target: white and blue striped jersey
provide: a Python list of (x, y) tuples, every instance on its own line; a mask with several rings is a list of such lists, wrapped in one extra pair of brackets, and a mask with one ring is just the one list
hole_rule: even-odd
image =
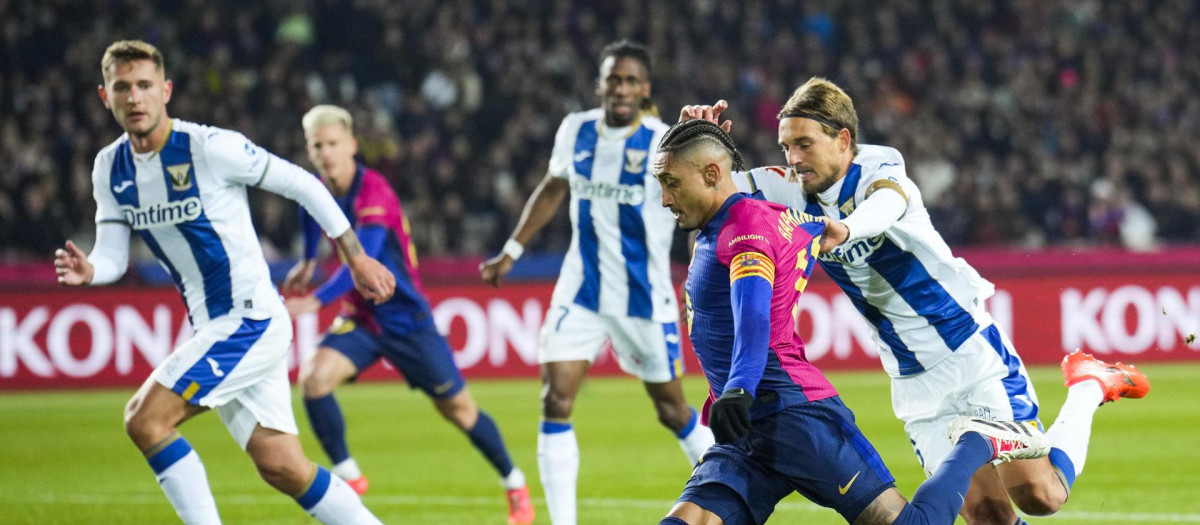
[(672, 322), (678, 318), (675, 292), (670, 278), (669, 254), (675, 228), (673, 215), (661, 205), (661, 189), (650, 168), (659, 142), (668, 127), (658, 118), (643, 114), (638, 121), (626, 128), (610, 128), (603, 123), (603, 110), (599, 108), (566, 116), (557, 133), (549, 167), (549, 175), (570, 181), (570, 207), (573, 235), (553, 296), (555, 304), (576, 304), (605, 315), (650, 319), (659, 322)]
[(280, 298), (272, 282), (252, 223), (245, 187), (261, 183), (272, 156), (237, 132), (172, 119), (172, 129), (160, 151), (140, 154), (134, 152), (126, 134), (105, 148), (97, 156), (92, 177), (97, 208), (96, 223), (122, 222), (137, 232), (170, 275), (182, 296), (194, 328), (232, 312), (253, 319), (265, 319)]
[(994, 293), (994, 286), (983, 278), (963, 259), (955, 257), (932, 223), (917, 186), (906, 176), (902, 155), (891, 147), (859, 144), (859, 150), (845, 176), (822, 194), (806, 197), (798, 183), (789, 183), (785, 177), (787, 168), (759, 168), (734, 176), (740, 192), (762, 191), (766, 199), (804, 210), (810, 214), (840, 220), (850, 215), (872, 190), (879, 187), (899, 188), (907, 199), (907, 208), (898, 221), (879, 236), (848, 242), (819, 257), (819, 263), (871, 325), (885, 371), (894, 377), (917, 374), (935, 365), (954, 351), (981, 328), (993, 323), (982, 303)]

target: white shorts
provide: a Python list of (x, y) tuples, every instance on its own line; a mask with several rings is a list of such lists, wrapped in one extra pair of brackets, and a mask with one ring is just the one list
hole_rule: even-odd
[(287, 355), (292, 341), (292, 326), (286, 310), (280, 312), (261, 320), (230, 314), (211, 321), (199, 329), (192, 338), (178, 347), (154, 370), (152, 377), (159, 383), (183, 397), (190, 404), (217, 409), (220, 418), (239, 445), (245, 449), (256, 425), (292, 434), (298, 434), (291, 403), (291, 393), (287, 373)]
[(1025, 367), (1016, 353), (1009, 338), (994, 325), (989, 325), (964, 342), (956, 351), (933, 367), (920, 374), (892, 379), (892, 398), (894, 414), (901, 420), (927, 476), (932, 475), (954, 447), (947, 437), (948, 424), (959, 415), (997, 421), (1037, 421), (1039, 410), (1037, 397)]
[(538, 359), (540, 364), (552, 362), (585, 360), (591, 363), (607, 343), (611, 344), (622, 370), (648, 383), (662, 383), (671, 381), (683, 374), (683, 365), (680, 347), (681, 341), (677, 322), (662, 323), (640, 318), (603, 315), (576, 304), (552, 304), (540, 334)]

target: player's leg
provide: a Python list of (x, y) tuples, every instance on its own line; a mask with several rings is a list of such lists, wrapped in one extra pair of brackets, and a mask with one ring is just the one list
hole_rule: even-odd
[(574, 401), (587, 370), (608, 339), (602, 320), (595, 312), (574, 304), (552, 305), (540, 333), (538, 359), (541, 366), (542, 389), (541, 393), (542, 419), (539, 425), (538, 442), (538, 462), (540, 475), (552, 523), (559, 525), (573, 525), (576, 521), (576, 485), (580, 461), (579, 449), (571, 419)]
[(299, 381), (301, 386), (306, 412), (313, 430), (332, 465), (332, 471), (346, 481), (361, 496), (368, 488), (368, 481), (350, 452), (347, 444), (345, 420), (334, 393), (336, 388), (373, 364), (379, 358), (379, 344), (373, 335), (350, 320), (339, 318), (333, 324), (317, 350), (301, 367)]
[(379, 338), (383, 355), (401, 372), (412, 387), (421, 389), (430, 398), (441, 415), (465, 434), (472, 444), (497, 471), (509, 505), (509, 522), (523, 524), (533, 522), (534, 510), (523, 472), (514, 466), (496, 422), (486, 411), (480, 409), (471, 395), (459, 370), (455, 364), (449, 345), (432, 322), (421, 328), (402, 334), (394, 334), (385, 331)]
[(763, 459), (750, 443), (764, 443), (769, 440), (760, 427), (761, 420), (755, 422), (751, 430), (753, 437), (746, 437), (734, 443), (712, 445), (701, 464), (695, 467), (676, 503), (659, 525), (749, 525), (766, 521), (779, 501), (794, 491), (784, 476), (770, 469), (770, 462)]
[(256, 425), (245, 446), (246, 451), (253, 461), (261, 477), (274, 488), (294, 498), (298, 504), (319, 521), (326, 524), (364, 524), (381, 523), (363, 504), (354, 490), (339, 477), (314, 464), (305, 457), (297, 435)]
[(157, 382), (152, 376), (146, 380), (126, 406), (124, 424), (127, 433), (144, 456), (152, 469), (160, 486), (183, 522), (189, 524), (205, 524), (220, 523), (218, 511), (208, 483), (205, 469), (198, 455), (177, 431), (178, 425), (206, 409), (189, 404), (178, 395)]
[(683, 372), (682, 357), (680, 350), (680, 337), (677, 324), (673, 322), (661, 323), (643, 319), (624, 317), (619, 318), (605, 317), (614, 351), (623, 370), (642, 379), (646, 390), (653, 403), (659, 422), (675, 435), (690, 464), (695, 465), (703, 454), (714, 442), (711, 430), (700, 424), (697, 411), (688, 405), (685, 399), (680, 378)]

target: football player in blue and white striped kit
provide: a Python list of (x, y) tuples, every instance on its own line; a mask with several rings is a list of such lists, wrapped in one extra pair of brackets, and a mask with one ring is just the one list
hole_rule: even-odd
[(293, 333), (290, 317), (270, 277), (250, 215), (245, 187), (256, 186), (302, 203), (347, 254), (357, 289), (373, 301), (386, 301), (396, 286), (391, 272), (364, 252), (354, 231), (331, 196), (313, 175), (251, 143), (240, 133), (169, 118), (165, 109), (174, 86), (166, 79), (161, 51), (142, 41), (117, 41), (107, 49), (101, 62), (104, 81), (98, 95), (127, 133), (98, 153), (92, 177), (97, 208), (97, 235), (93, 251), (87, 255), (70, 241), (56, 253), (55, 264), (59, 282), (66, 285), (101, 285), (117, 281), (127, 269), (130, 231), (136, 231), (171, 276), (183, 298), (196, 335), (176, 348), (155, 370), (129, 402), (125, 411), (125, 431), (146, 457), (162, 489), (183, 522), (191, 524), (221, 523), (201, 459), (176, 429), (186, 420), (213, 407), (269, 485), (292, 497), (311, 515), (326, 524), (380, 523), (345, 482), (308, 460), (302, 451), (292, 410), (286, 363)]
[[(892, 379), (893, 412), (901, 420), (927, 475), (934, 473), (953, 447), (946, 434), (952, 420), (963, 415), (979, 429), (995, 420), (1026, 422), (1032, 432), (1040, 432), (1038, 399), (1025, 368), (1010, 340), (985, 309), (984, 302), (995, 289), (964, 260), (955, 256), (932, 224), (917, 186), (906, 175), (903, 155), (891, 147), (858, 144), (858, 118), (850, 97), (832, 82), (815, 76), (796, 90), (780, 112), (778, 140), (789, 166), (757, 168), (734, 177), (740, 191), (761, 192), (765, 198), (828, 220), (819, 260), (823, 269), (846, 294), (871, 327), (883, 367)], [(1149, 386), (1144, 375), (1129, 365), (1111, 365), (1077, 352), (1064, 361), (1063, 370), (1069, 386), (1067, 399), (1047, 434), (1052, 447), (1048, 457), (981, 467), (974, 475), (961, 512), (968, 523), (1022, 523), (1009, 500), (1028, 515), (1050, 515), (1060, 510), (1085, 462), (1093, 414), (1099, 405), (1124, 397), (1142, 397)], [(723, 100), (712, 106), (685, 106), (680, 119), (695, 117), (716, 122), (727, 105)]]
[(539, 340), (539, 361), (543, 367), (542, 414), (538, 445), (539, 468), (551, 519), (557, 525), (576, 523), (575, 489), (579, 465), (579, 450), (570, 417), (576, 395), (592, 359), (610, 343), (623, 370), (641, 378), (658, 414), (658, 420), (675, 434), (692, 465), (714, 441), (710, 430), (699, 422), (697, 412), (686, 404), (681, 387), (682, 363), (677, 300), (669, 269), (669, 254), (675, 227), (673, 215), (660, 206), (661, 189), (648, 166), (668, 125), (652, 114), (650, 100), (650, 57), (645, 47), (624, 41), (608, 45), (602, 52), (597, 91), (603, 107), (566, 116), (557, 133), (547, 175), (527, 203), (519, 223), (501, 254), (480, 265), (483, 279), (497, 286), (523, 251), (523, 246), (550, 221), (568, 192), (573, 235)]

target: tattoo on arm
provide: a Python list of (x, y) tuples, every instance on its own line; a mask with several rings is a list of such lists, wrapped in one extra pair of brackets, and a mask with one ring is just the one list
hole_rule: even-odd
[(363, 248), (354, 230), (350, 229), (335, 239), (339, 249), (340, 255), (344, 258), (348, 259), (351, 257), (364, 253)]

